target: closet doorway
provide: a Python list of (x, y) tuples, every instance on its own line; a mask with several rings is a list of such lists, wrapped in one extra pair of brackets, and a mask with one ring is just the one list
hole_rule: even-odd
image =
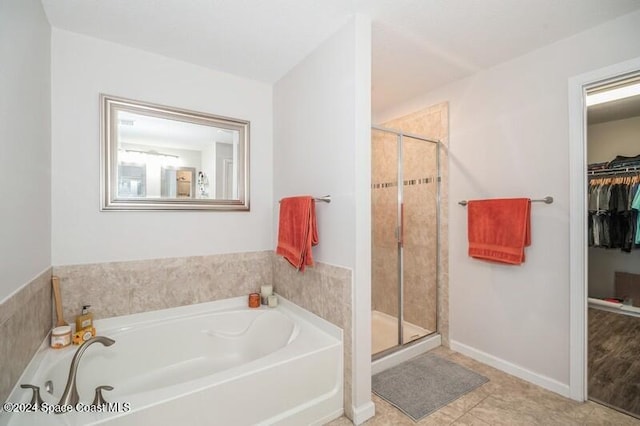
[(589, 399), (640, 418), (640, 360), (637, 355), (640, 351), (640, 230), (638, 226), (638, 211), (640, 207), (640, 101), (640, 74), (632, 74), (590, 87), (586, 91), (586, 103), (587, 203), (588, 207), (587, 232), (587, 291), (588, 299), (587, 322), (587, 395)]

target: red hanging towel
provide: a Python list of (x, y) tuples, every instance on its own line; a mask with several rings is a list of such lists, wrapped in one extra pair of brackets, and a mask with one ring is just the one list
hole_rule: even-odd
[(305, 266), (313, 266), (312, 252), (311, 247), (318, 244), (318, 237), (315, 210), (315, 200), (310, 196), (296, 196), (282, 199), (280, 203), (278, 238), (276, 253), (283, 256), (293, 266), (300, 271), (304, 271)]
[(527, 198), (475, 200), (468, 202), (468, 228), (469, 256), (481, 259), (502, 263), (519, 265), (525, 261), (524, 247), (531, 245), (530, 216), (530, 210), (531, 200)]

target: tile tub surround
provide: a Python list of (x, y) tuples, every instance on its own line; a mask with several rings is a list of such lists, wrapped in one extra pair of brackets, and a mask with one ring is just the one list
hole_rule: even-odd
[(305, 269), (304, 273), (298, 272), (285, 260), (281, 257), (273, 254), (273, 275), (274, 291), (281, 295), (290, 301), (308, 310), (343, 329), (344, 333), (344, 407), (346, 416), (351, 418), (352, 398), (352, 308), (351, 301), (352, 271), (348, 269), (321, 263), (317, 263), (312, 267)]
[(83, 303), (92, 305), (90, 309), (96, 319), (124, 315), (240, 296), (259, 291), (261, 285), (272, 283), (275, 291), (292, 302), (344, 329), (344, 393), (346, 414), (350, 416), (351, 401), (352, 315), (351, 297), (352, 273), (349, 269), (318, 263), (301, 273), (292, 268), (285, 260), (271, 251), (244, 253), (80, 265), (55, 266), (52, 273), (60, 277), (65, 319), (70, 322), (79, 314)]
[(252, 292), (259, 291), (261, 285), (272, 283), (272, 251), (264, 251), (191, 257), (63, 266), (54, 266), (53, 273), (61, 278), (61, 289), (65, 319), (70, 323), (81, 311), (82, 305), (91, 305), (90, 309), (96, 319), (125, 315), (247, 295)]
[(34, 354), (52, 327), (51, 314), (53, 307), (51, 285), (51, 268), (48, 268), (37, 277), (11, 296), (0, 305), (0, 359), (0, 401), (4, 402)]

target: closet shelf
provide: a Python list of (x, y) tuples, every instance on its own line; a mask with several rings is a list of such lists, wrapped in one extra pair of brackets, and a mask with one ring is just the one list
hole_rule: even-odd
[(633, 173), (640, 173), (640, 165), (636, 166), (631, 166), (611, 168), (606, 169), (592, 170), (588, 171), (587, 174), (589, 176), (600, 176), (615, 175)]

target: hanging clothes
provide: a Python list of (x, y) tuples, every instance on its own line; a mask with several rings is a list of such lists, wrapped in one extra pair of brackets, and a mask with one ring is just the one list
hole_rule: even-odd
[(589, 180), (588, 195), (588, 206), (589, 210), (588, 227), (588, 239), (590, 247), (613, 248), (628, 252), (640, 246), (640, 224), (638, 220), (638, 210), (640, 210), (640, 194), (638, 190), (640, 182), (640, 175), (630, 176), (627, 172), (627, 176), (598, 177), (594, 176)]
[(637, 191), (637, 185), (636, 187), (636, 191), (631, 205), (632, 211), (634, 211), (636, 215), (636, 231), (634, 241), (635, 244), (640, 244), (640, 221), (637, 220), (638, 212), (639, 210), (640, 212), (640, 191)]

